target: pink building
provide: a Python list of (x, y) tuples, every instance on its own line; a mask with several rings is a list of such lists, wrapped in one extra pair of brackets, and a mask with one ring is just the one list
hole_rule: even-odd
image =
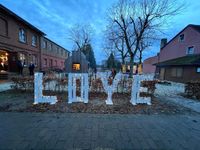
[[(146, 59), (144, 62), (144, 72), (146, 73), (150, 73), (154, 72), (159, 76), (157, 76), (159, 79), (168, 80), (179, 82), (185, 82), (193, 80), (200, 80), (200, 25), (188, 25), (173, 38), (168, 42), (167, 43), (167, 39), (162, 39), (161, 42), (161, 47), (160, 51), (157, 56), (150, 58)], [(157, 64), (155, 61), (158, 60)], [(154, 66), (155, 64), (156, 68), (152, 66)]]
[(41, 60), (42, 64), (41, 65), (41, 69), (42, 71), (53, 70), (64, 70), (65, 66), (64, 63), (66, 59), (67, 59), (69, 55), (69, 51), (67, 51), (67, 50), (56, 43), (45, 37), (42, 37), (41, 40), (41, 51), (42, 55), (41, 56)]
[(156, 67), (157, 66), (151, 64), (155, 64), (158, 63), (158, 56), (152, 56), (154, 57), (147, 58), (143, 63), (143, 73), (146, 74), (151, 73), (155, 73)]

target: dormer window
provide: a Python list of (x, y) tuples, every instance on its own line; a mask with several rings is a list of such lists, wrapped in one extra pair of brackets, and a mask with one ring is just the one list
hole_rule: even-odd
[(187, 53), (189, 55), (194, 54), (194, 46), (190, 46), (189, 48), (188, 46)]
[(179, 42), (185, 41), (184, 40), (184, 34), (181, 34), (179, 37)]

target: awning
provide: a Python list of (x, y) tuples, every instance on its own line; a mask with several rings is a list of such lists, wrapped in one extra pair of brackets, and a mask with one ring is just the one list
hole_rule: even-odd
[(159, 67), (172, 66), (199, 66), (200, 64), (200, 55), (186, 55), (188, 56), (181, 57), (174, 59), (169, 60), (162, 62), (160, 62), (153, 65), (155, 65)]

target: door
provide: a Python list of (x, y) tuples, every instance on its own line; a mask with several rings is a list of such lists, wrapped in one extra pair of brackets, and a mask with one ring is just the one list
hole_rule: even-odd
[(18, 71), (17, 64), (17, 59), (18, 61), (17, 56), (17, 52), (9, 52), (8, 55), (9, 53), (8, 58), (8, 71), (13, 72), (17, 72)]

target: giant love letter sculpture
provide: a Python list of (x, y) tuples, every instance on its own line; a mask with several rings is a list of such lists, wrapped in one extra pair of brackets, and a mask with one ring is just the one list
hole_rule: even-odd
[[(89, 89), (88, 78), (88, 74), (86, 73), (69, 73), (68, 76), (68, 103), (77, 102), (81, 102), (88, 103), (88, 95)], [(147, 88), (141, 87), (141, 81), (146, 80), (153, 80), (153, 76), (143, 75), (134, 75), (133, 80), (131, 96), (131, 98), (130, 102), (134, 105), (136, 105), (141, 103), (151, 105), (151, 97), (140, 97), (140, 92), (147, 92)], [(42, 80), (43, 74), (41, 73), (35, 73), (34, 78), (34, 104), (41, 103), (47, 103), (54, 104), (58, 101), (56, 96), (43, 96), (43, 89)], [(116, 88), (120, 79), (123, 75), (124, 74), (118, 73), (115, 77), (113, 81), (112, 85), (108, 85), (107, 79), (109, 78), (104, 74), (100, 74), (98, 75), (101, 79), (103, 84), (104, 89), (108, 96), (106, 103), (107, 105), (111, 105), (113, 104), (112, 99), (112, 95)], [(76, 79), (80, 79), (81, 81), (81, 97), (77, 97), (76, 94)]]

